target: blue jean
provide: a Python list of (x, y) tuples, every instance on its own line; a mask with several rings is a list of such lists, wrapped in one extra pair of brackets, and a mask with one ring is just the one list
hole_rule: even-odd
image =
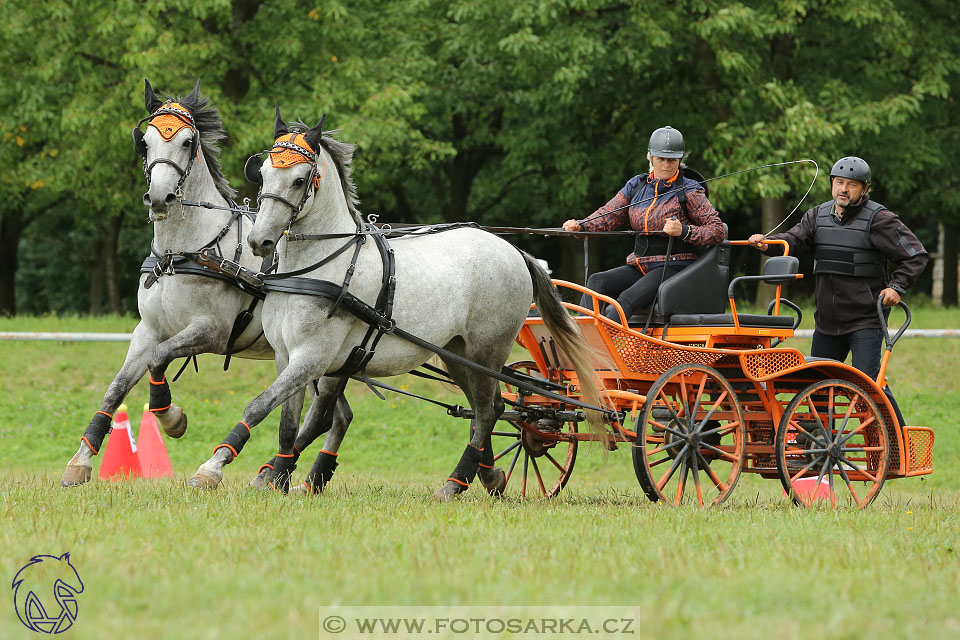
[[(814, 331), (811, 349), (811, 356), (834, 359), (843, 363), (849, 353), (852, 357), (852, 366), (861, 371), (875, 381), (880, 369), (883, 344), (883, 337), (882, 330), (878, 328), (857, 330), (850, 333), (836, 336), (824, 334), (818, 330)], [(884, 386), (883, 389), (889, 400), (902, 427), (905, 423), (901, 411), (888, 386)]]

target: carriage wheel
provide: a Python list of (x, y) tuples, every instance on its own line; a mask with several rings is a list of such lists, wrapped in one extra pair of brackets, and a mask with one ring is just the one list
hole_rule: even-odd
[(775, 444), (778, 473), (785, 491), (797, 505), (809, 506), (819, 499), (829, 500), (833, 505), (852, 504), (860, 508), (866, 507), (876, 498), (884, 482), (889, 463), (889, 442), (885, 423), (875, 402), (858, 386), (841, 380), (831, 379), (811, 384), (794, 397), (787, 406), (777, 432)]
[[(567, 441), (541, 437), (536, 431), (576, 436), (577, 427), (575, 422), (564, 423), (541, 421), (537, 423), (517, 422), (509, 421), (510, 429), (494, 430), (492, 438), (495, 461), (505, 471), (507, 483), (504, 494), (515, 493), (521, 497), (536, 495), (549, 498), (557, 495), (566, 484), (573, 471), (578, 444), (575, 438)], [(533, 361), (521, 361), (507, 365), (511, 368), (532, 376), (542, 377)], [(514, 391), (508, 383), (507, 390)]]
[(700, 506), (715, 506), (727, 499), (737, 483), (745, 459), (745, 428), (743, 414), (732, 385), (716, 369), (700, 364), (681, 364), (667, 371), (648, 390), (646, 403), (636, 425), (637, 438), (632, 450), (635, 473), (646, 495), (653, 501), (662, 501), (677, 505), (686, 502)]

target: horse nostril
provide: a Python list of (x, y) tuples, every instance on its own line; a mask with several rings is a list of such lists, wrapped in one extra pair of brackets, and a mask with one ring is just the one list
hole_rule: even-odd
[(150, 197), (149, 192), (147, 192), (143, 194), (143, 198), (142, 198), (144, 206), (149, 206), (151, 205), (151, 201)]
[(172, 193), (168, 193), (165, 197), (164, 200), (165, 204), (169, 206), (169, 205), (173, 204), (176, 200), (176, 196)]

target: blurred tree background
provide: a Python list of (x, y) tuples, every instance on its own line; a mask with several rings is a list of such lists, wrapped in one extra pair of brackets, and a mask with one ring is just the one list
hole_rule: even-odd
[[(554, 227), (570, 217), (583, 217), (608, 200), (631, 176), (646, 170), (645, 147), (651, 130), (668, 123), (685, 133), (690, 164), (709, 177), (769, 163), (811, 158), (821, 169), (811, 193), (782, 229), (795, 223), (803, 210), (829, 198), (828, 167), (842, 155), (861, 155), (873, 166), (874, 198), (898, 213), (935, 252), (938, 224), (944, 231), (945, 304), (956, 304), (957, 233), (960, 229), (960, 119), (955, 101), (960, 88), (960, 34), (952, 0), (684, 0), (649, 2), (638, 0), (232, 0), (79, 2), (52, 0), (41, 4), (0, 2), (0, 313), (135, 312), (138, 269), (153, 235), (140, 198), (146, 187), (129, 131), (143, 115), (143, 78), (165, 93), (184, 95), (199, 77), (202, 92), (222, 114), (227, 131), (222, 156), (225, 173), (245, 197), (256, 192), (241, 180), (244, 160), (270, 143), (275, 102), (287, 118), (315, 122), (323, 112), (342, 139), (358, 144), (355, 172), (363, 212), (394, 222), (476, 221), (491, 225)], [(795, 207), (815, 175), (811, 164), (795, 164), (711, 182), (711, 197), (736, 239), (774, 227)], [(582, 245), (573, 239), (519, 237), (514, 242), (548, 260), (556, 276), (582, 280)], [(631, 241), (620, 239), (591, 243), (593, 267), (615, 266), (630, 251)], [(760, 255), (744, 249), (734, 256), (738, 271), (756, 270)]]

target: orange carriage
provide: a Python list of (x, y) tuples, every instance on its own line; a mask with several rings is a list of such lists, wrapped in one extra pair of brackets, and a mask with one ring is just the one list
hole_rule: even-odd
[[(910, 322), (909, 309), (901, 303), (907, 318), (893, 338), (886, 332), (886, 348), (877, 381), (843, 362), (808, 357), (779, 343), (793, 336), (800, 321), (800, 308), (781, 296), (782, 285), (800, 277), (797, 259), (786, 254), (766, 260), (763, 274), (728, 279), (730, 244), (746, 244), (743, 240), (714, 246), (683, 272), (663, 283), (651, 314), (627, 319), (616, 301), (571, 282), (553, 280), (559, 288), (588, 296), (590, 308), (566, 302), (588, 343), (603, 357), (595, 372), (615, 413), (607, 413), (605, 434), (582, 429), (583, 409), (506, 383), (503, 396), (508, 406), (502, 417), (512, 428), (494, 431), (494, 451), (523, 496), (529, 493), (553, 496), (565, 486), (573, 470), (579, 441), (629, 443), (637, 479), (651, 501), (719, 505), (731, 495), (742, 472), (780, 480), (786, 493), (798, 504), (808, 505), (819, 498), (864, 508), (875, 499), (886, 479), (931, 474), (934, 433), (930, 428), (900, 424), (882, 383), (892, 348)], [(579, 399), (577, 376), (539, 317), (529, 317), (516, 340), (530, 353), (530, 359), (511, 364), (514, 374), (557, 394)], [(777, 285), (766, 315), (738, 313), (734, 296), (736, 285), (752, 279)], [(619, 321), (611, 321), (600, 312), (608, 304), (619, 311)]]

